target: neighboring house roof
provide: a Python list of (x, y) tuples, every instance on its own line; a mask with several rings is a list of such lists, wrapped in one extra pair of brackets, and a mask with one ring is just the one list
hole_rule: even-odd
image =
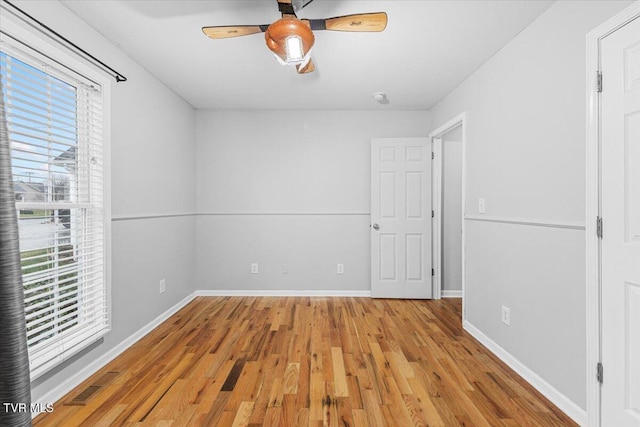
[(18, 191), (27, 193), (29, 192), (33, 192), (45, 194), (46, 192), (46, 186), (42, 183), (27, 183), (20, 181), (14, 183), (14, 189), (17, 193)]
[(22, 195), (22, 201), (37, 202), (46, 201), (47, 188), (44, 184), (40, 183), (27, 183), (20, 181), (16, 181), (14, 184), (14, 193)]
[(17, 193), (22, 193), (26, 192), (23, 186), (21, 184), (23, 183), (18, 182), (14, 182), (14, 192)]

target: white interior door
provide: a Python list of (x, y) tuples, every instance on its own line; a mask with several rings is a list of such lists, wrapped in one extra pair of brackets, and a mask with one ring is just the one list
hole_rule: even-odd
[(602, 104), (602, 137), (601, 141), (602, 171), (602, 216), (603, 220), (601, 297), (602, 317), (602, 354), (603, 374), (601, 415), (603, 426), (640, 427), (640, 17), (602, 39), (601, 48), (601, 62), (603, 78)]
[(432, 298), (432, 269), (431, 252), (432, 246), (431, 229), (431, 149), (427, 138), (385, 138), (372, 140), (371, 155), (371, 289), (373, 298), (400, 298), (423, 299)]

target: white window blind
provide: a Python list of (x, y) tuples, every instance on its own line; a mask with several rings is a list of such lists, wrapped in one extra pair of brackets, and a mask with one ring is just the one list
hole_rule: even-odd
[(1, 78), (10, 139), (16, 204), (18, 216), (28, 344), (32, 379), (36, 377), (101, 337), (109, 330), (105, 261), (105, 227), (103, 165), (102, 92), (97, 85), (79, 79), (57, 64), (24, 51), (3, 45), (0, 52)]

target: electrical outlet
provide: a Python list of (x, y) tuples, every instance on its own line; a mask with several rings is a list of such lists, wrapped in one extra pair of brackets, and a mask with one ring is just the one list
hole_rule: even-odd
[(344, 264), (337, 264), (337, 274), (339, 275), (343, 275), (344, 273)]
[(485, 212), (485, 199), (483, 198), (479, 198), (478, 201), (478, 212), (482, 214), (486, 213)]
[(160, 293), (164, 293), (166, 288), (166, 283), (165, 279), (161, 279), (159, 283), (159, 291)]
[(502, 307), (502, 322), (508, 326), (510, 326), (510, 308), (503, 306)]
[(251, 266), (251, 273), (254, 274), (259, 274), (258, 263), (252, 263)]
[(289, 269), (288, 264), (283, 264), (282, 266), (281, 273), (283, 274), (287, 274), (289, 273)]

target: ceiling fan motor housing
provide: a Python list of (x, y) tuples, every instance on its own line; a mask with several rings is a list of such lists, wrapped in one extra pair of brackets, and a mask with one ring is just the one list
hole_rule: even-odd
[[(265, 39), (268, 47), (283, 63), (290, 64), (305, 63), (308, 59), (308, 55), (314, 43), (315, 39), (312, 31), (308, 25), (299, 19), (293, 18), (283, 18), (276, 21), (269, 26), (265, 33)], [(299, 39), (302, 47), (301, 57), (297, 58), (292, 58), (287, 50), (287, 39), (293, 37)]]

